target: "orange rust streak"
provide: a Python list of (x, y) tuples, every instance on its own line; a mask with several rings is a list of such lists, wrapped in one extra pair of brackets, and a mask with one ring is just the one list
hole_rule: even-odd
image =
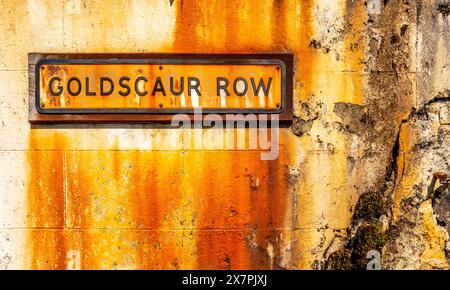
[(197, 26), (201, 23), (202, 18), (201, 9), (201, 1), (176, 1), (177, 9), (174, 36), (174, 40), (172, 45), (173, 51), (184, 52), (189, 52), (201, 50), (202, 44), (198, 41), (196, 36), (197, 34), (196, 30)]
[[(225, 152), (189, 152), (186, 161), (188, 168), (190, 182), (195, 190), (195, 196), (198, 230), (197, 235), (197, 268), (202, 269), (236, 269), (249, 267), (250, 259), (249, 252), (243, 227), (249, 220), (249, 178), (245, 176), (244, 167), (252, 160), (247, 153), (240, 155), (231, 151)], [(253, 165), (249, 171), (254, 171)]]
[(286, 12), (287, 4), (285, 0), (274, 0), (272, 6), (272, 17), (271, 21), (272, 31), (272, 44), (283, 48), (287, 47), (287, 33), (288, 33), (286, 16), (288, 15)]
[[(37, 148), (39, 136), (36, 136), (34, 130), (31, 130), (29, 141), (28, 162), (30, 166), (29, 170), (27, 186), (28, 190), (27, 202), (28, 210), (28, 226), (31, 230), (28, 237), (31, 246), (30, 253), (30, 269), (64, 269), (66, 265), (66, 257), (65, 234), (63, 230), (65, 226), (65, 205), (64, 186), (63, 167), (64, 153), (60, 151), (35, 151), (31, 148)], [(58, 134), (54, 134), (52, 140), (45, 141), (53, 143), (59, 148), (64, 146), (64, 137)]]
[(267, 249), (270, 242), (277, 252), (278, 243), (276, 238), (283, 226), (287, 200), (287, 194), (285, 168), (281, 165), (286, 157), (273, 161), (259, 161), (260, 152), (256, 151), (237, 152), (233, 151), (223, 152), (193, 152), (188, 154), (187, 162), (197, 162), (201, 169), (188, 168), (196, 178), (189, 181), (196, 190), (197, 225), (199, 228), (197, 246), (198, 269), (266, 269), (271, 268), (270, 260)]
[[(157, 181), (158, 173), (157, 157), (155, 153), (151, 152), (144, 152), (132, 151), (131, 156), (132, 168), (130, 176), (130, 185), (128, 189), (132, 199), (130, 205), (132, 208), (136, 224), (136, 228), (150, 228), (154, 229), (160, 227), (162, 222), (161, 211), (162, 204), (161, 203), (161, 197), (158, 196), (159, 190), (159, 185)], [(144, 153), (146, 158), (144, 159)], [(144, 163), (146, 160), (148, 163)]]
[[(257, 191), (255, 200), (251, 203), (256, 207), (252, 211), (254, 214), (253, 218), (257, 223), (257, 229), (256, 242), (265, 250), (264, 255), (265, 261), (270, 261), (270, 268), (280, 268), (277, 258), (281, 258), (279, 254), (281, 241), (279, 237), (284, 229), (284, 218), (287, 210), (288, 196), (286, 162), (288, 158), (286, 151), (281, 151), (278, 159), (273, 161), (264, 161), (266, 164), (260, 168), (260, 172), (261, 184)], [(273, 248), (275, 260), (271, 261), (268, 253), (269, 242)], [(264, 261), (258, 262), (257, 258), (253, 256), (254, 267), (258, 268), (262, 265), (264, 265)]]
[(131, 166), (130, 172), (127, 176), (127, 196), (130, 196), (129, 208), (132, 213), (133, 226), (138, 230), (136, 236), (137, 241), (136, 250), (137, 257), (136, 266), (141, 269), (167, 269), (181, 267), (177, 264), (185, 262), (179, 260), (184, 256), (180, 252), (183, 246), (178, 244), (178, 234), (183, 230), (182, 228), (188, 226), (179, 211), (184, 190), (179, 186), (183, 183), (182, 178), (182, 155), (177, 151), (133, 151), (129, 153), (124, 153)]
[[(168, 264), (163, 264), (164, 260), (156, 254), (152, 252), (152, 248), (157, 247), (161, 245), (161, 236), (159, 231), (153, 231), (161, 228), (165, 214), (167, 210), (167, 206), (165, 203), (165, 195), (168, 188), (159, 182), (159, 178), (167, 178), (167, 176), (160, 176), (159, 170), (163, 165), (159, 161), (158, 152), (143, 152), (133, 151), (130, 158), (132, 169), (128, 178), (130, 178), (130, 185), (128, 189), (128, 193), (131, 197), (130, 208), (134, 217), (135, 227), (138, 229), (152, 229), (152, 231), (144, 231), (139, 233), (137, 248), (137, 268), (142, 269), (153, 269), (162, 267), (166, 268)], [(169, 254), (166, 247), (164, 253)]]
[[(94, 163), (92, 158), (89, 158), (89, 153), (78, 151), (73, 151), (66, 154), (71, 157), (66, 158), (67, 166), (66, 177), (67, 181), (68, 199), (68, 213), (69, 227), (81, 230), (75, 231), (71, 231), (70, 241), (74, 250), (79, 251), (80, 255), (81, 269), (93, 269), (98, 268), (98, 265), (90, 253), (94, 240), (88, 229), (92, 227), (93, 223), (93, 206), (92, 201), (95, 190), (96, 181), (95, 177), (95, 172), (101, 172), (105, 171), (101, 167)], [(102, 174), (97, 174), (97, 178), (101, 178)]]
[(314, 62), (315, 58), (313, 50), (310, 46), (311, 41), (314, 34), (312, 11), (315, 0), (302, 0), (300, 3), (300, 16), (301, 24), (299, 34), (299, 50), (297, 55), (302, 57), (296, 57), (297, 66), (296, 64), (297, 71), (296, 75), (301, 84), (302, 88), (301, 101), (306, 101), (313, 91), (315, 86), (313, 78), (313, 70), (315, 65)]

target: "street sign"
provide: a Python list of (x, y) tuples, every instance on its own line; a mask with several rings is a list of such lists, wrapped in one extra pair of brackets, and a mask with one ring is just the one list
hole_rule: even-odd
[(292, 56), (288, 54), (242, 55), (232, 55), (122, 54), (117, 55), (101, 54), (52, 55), (30, 54), (30, 67), (34, 68), (30, 73), (30, 100), (30, 122), (162, 122), (169, 121), (174, 114), (193, 114), (195, 108), (201, 108), (204, 114), (279, 114), (281, 120), (290, 120), (292, 115)]

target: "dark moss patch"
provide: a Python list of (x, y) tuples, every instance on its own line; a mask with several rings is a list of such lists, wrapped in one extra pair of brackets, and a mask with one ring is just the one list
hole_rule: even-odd
[(381, 222), (375, 222), (375, 223), (359, 227), (354, 238), (352, 242), (353, 247), (352, 248), (353, 250), (351, 258), (352, 264), (354, 268), (359, 269), (365, 269), (367, 264), (367, 253), (372, 250), (376, 250), (380, 252), (386, 243), (388, 238), (387, 234), (383, 230)]
[(383, 212), (383, 201), (381, 195), (378, 193), (372, 192), (368, 192), (361, 195), (356, 205), (355, 210), (354, 219), (363, 219), (370, 220), (379, 218)]
[(358, 227), (355, 234), (345, 246), (339, 250), (331, 254), (324, 263), (324, 268), (336, 270), (359, 269), (366, 269), (368, 261), (367, 255), (370, 251), (375, 250), (381, 252), (388, 239), (388, 234), (383, 230), (383, 226), (379, 219), (384, 212), (382, 195), (378, 192), (367, 192), (361, 195), (355, 208), (355, 212), (353, 216), (353, 224)]
[(352, 270), (351, 257), (352, 252), (348, 249), (343, 248), (335, 252), (330, 255), (325, 263), (325, 268), (329, 270)]

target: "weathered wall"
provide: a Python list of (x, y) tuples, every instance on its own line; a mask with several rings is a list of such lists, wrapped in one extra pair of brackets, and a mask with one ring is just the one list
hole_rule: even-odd
[[(449, 207), (443, 195), (426, 195), (434, 171), (449, 171), (449, 62), (450, 40), (448, 3), (440, 0), (383, 0), (380, 11), (368, 10), (366, 1), (324, 0), (234, 0), (222, 1), (154, 0), (90, 1), (0, 0), (0, 268), (148, 268), (191, 269), (288, 268), (365, 268), (367, 250), (381, 250), (384, 268), (448, 268), (449, 219), (445, 209)], [(273, 161), (259, 161), (259, 151), (214, 147), (214, 137), (206, 138), (206, 149), (194, 150), (183, 146), (184, 131), (145, 125), (30, 126), (27, 119), (28, 94), (27, 52), (183, 52), (212, 53), (293, 52), (296, 59), (294, 95), (295, 117), (292, 127), (280, 129), (280, 157)]]

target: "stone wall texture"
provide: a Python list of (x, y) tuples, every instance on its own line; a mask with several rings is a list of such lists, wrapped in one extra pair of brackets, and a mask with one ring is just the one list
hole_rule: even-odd
[[(443, 184), (429, 190), (434, 173), (450, 173), (450, 3), (446, 0), (226, 0), (205, 1), (185, 0), (63, 0), (0, 0), (0, 269), (357, 269), (366, 267), (368, 250), (381, 252), (381, 267), (385, 269), (448, 269), (450, 261), (450, 197)], [(83, 125), (31, 125), (28, 121), (28, 56), (30, 52), (69, 52), (260, 53), (290, 52), (295, 55), (294, 118), (292, 126), (280, 129), (280, 152), (277, 160), (261, 161), (258, 150), (240, 150), (214, 147), (214, 136), (206, 140), (204, 150), (185, 147), (183, 129), (159, 128), (151, 124)]]

